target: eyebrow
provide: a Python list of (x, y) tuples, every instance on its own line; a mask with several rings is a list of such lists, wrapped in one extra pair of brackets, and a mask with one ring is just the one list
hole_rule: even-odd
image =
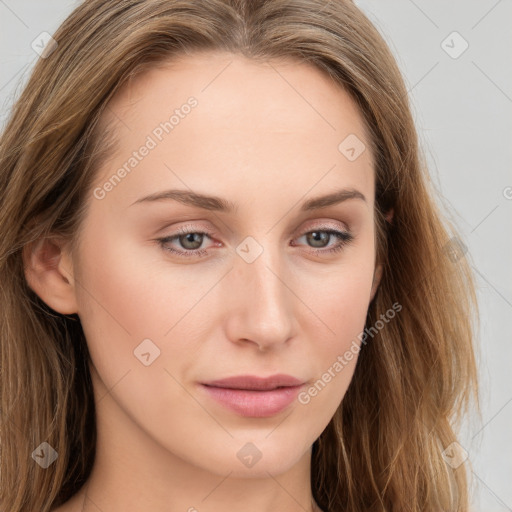
[[(190, 191), (174, 189), (154, 193), (140, 198), (129, 206), (137, 204), (149, 202), (155, 202), (167, 200), (174, 200), (190, 206), (212, 211), (217, 211), (227, 213), (231, 213), (237, 210), (238, 206), (237, 204), (228, 200), (215, 196), (206, 195)], [(325, 208), (338, 204), (350, 199), (359, 199), (366, 202), (366, 198), (360, 191), (353, 189), (341, 189), (328, 194), (309, 199), (303, 203), (300, 209), (303, 212)]]

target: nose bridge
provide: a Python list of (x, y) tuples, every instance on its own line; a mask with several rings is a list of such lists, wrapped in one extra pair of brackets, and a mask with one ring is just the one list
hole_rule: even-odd
[(236, 331), (231, 333), (231, 337), (239, 339), (247, 339), (261, 345), (259, 346), (285, 342), (292, 335), (293, 316), (293, 297), (286, 283), (288, 273), (282, 252), (276, 244), (271, 245), (270, 237), (266, 237), (264, 242), (257, 242), (254, 238), (248, 237), (236, 249), (237, 253), (234, 264), (234, 270), (231, 274), (229, 285), (233, 293), (231, 326), (236, 326)]

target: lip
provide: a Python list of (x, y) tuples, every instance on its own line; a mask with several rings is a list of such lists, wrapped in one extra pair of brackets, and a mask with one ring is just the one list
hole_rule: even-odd
[(298, 393), (304, 382), (290, 375), (278, 374), (263, 378), (249, 375), (237, 376), (201, 383), (201, 388), (206, 392), (208, 396), (227, 408), (242, 416), (251, 417), (268, 417), (278, 414), (288, 407), (296, 398)]

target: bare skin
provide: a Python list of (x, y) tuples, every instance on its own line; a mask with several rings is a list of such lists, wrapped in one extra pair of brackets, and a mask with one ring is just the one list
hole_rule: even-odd
[[(352, 159), (337, 148), (350, 133), (368, 147), (361, 116), (352, 98), (315, 68), (294, 62), (257, 63), (225, 52), (193, 55), (139, 76), (113, 99), (107, 114), (116, 123), (119, 143), (116, 153), (100, 170), (82, 228), (80, 249), (72, 255), (65, 240), (46, 241), (27, 255), (27, 278), (31, 287), (54, 309), (64, 314), (78, 313), (87, 339), (96, 401), (98, 442), (95, 464), (86, 486), (55, 512), (218, 511), (271, 512), (319, 511), (310, 487), (311, 448), (336, 411), (350, 383), (357, 360), (357, 354), (335, 373), (332, 365), (357, 341), (380, 278), (381, 268), (375, 265), (374, 170), (369, 149)], [(246, 374), (264, 377), (284, 373), (300, 379), (302, 396), (277, 413), (264, 417), (239, 414), (210, 397), (203, 385), (205, 381)], [(173, 200), (135, 202), (143, 197), (172, 188), (217, 196), (238, 205), (232, 212), (213, 211)], [(157, 143), (115, 186), (104, 185), (115, 174), (150, 137)], [(343, 189), (349, 191), (344, 200), (327, 207), (301, 211), (302, 202)], [(155, 129), (181, 107), (178, 123), (158, 140)], [(239, 454), (245, 445), (262, 457), (250, 467)], [(156, 239), (175, 236), (181, 227), (196, 235), (176, 237), (162, 246)], [(147, 366), (134, 353), (144, 340), (152, 340), (145, 348)], [(353, 239), (343, 244), (327, 230), (351, 234)], [(191, 96), (198, 101), (192, 109), (181, 108)], [(320, 390), (308, 392), (320, 378), (326, 385)], [(194, 253), (191, 257), (173, 253), (166, 249)]]

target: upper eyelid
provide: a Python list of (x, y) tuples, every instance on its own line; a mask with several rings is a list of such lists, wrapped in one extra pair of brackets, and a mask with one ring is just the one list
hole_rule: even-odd
[[(176, 232), (169, 235), (158, 238), (158, 241), (166, 240), (169, 241), (173, 240), (174, 241), (180, 237), (189, 234), (195, 234), (197, 233), (205, 235), (212, 240), (216, 235), (216, 231), (190, 226), (181, 226)], [(328, 232), (335, 237), (335, 233), (343, 233), (353, 238), (354, 236), (351, 230), (349, 229), (336, 228), (328, 225), (320, 225), (302, 231), (295, 237), (301, 237), (312, 232), (317, 231)], [(192, 250), (187, 252), (193, 252)]]
[[(311, 226), (311, 227), (293, 231), (296, 233), (298, 232), (304, 234), (316, 230), (331, 230), (351, 233), (352, 230), (349, 224), (338, 219), (339, 220), (329, 219), (331, 220), (319, 221), (315, 221), (319, 223)], [(195, 233), (203, 233), (214, 236), (220, 232), (216, 229), (211, 229), (205, 226), (190, 224), (181, 226), (173, 233), (167, 236), (170, 237), (182, 234)], [(345, 224), (340, 228), (339, 223)], [(332, 224), (332, 223), (337, 221), (338, 225)]]

